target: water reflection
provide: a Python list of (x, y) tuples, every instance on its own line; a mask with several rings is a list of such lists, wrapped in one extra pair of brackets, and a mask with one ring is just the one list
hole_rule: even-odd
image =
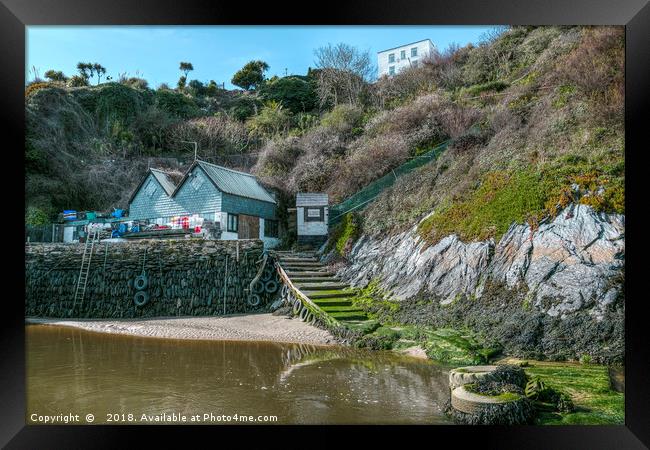
[(440, 409), (448, 394), (445, 370), (431, 363), (386, 352), (361, 351), (352, 349), (262, 342), (188, 341), (143, 338), (95, 333), (61, 327), (30, 325), (27, 329), (27, 414), (93, 413), (97, 423), (104, 423), (108, 413), (133, 414), (138, 418), (143, 414), (175, 413), (179, 414), (276, 415), (279, 423), (446, 423)]

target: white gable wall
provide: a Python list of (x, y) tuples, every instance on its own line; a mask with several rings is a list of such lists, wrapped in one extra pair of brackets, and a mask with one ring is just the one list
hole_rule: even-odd
[[(390, 71), (390, 67), (394, 68), (395, 74), (413, 65), (418, 65), (423, 58), (432, 54), (435, 49), (435, 47), (429, 39), (383, 51), (377, 53), (378, 73), (378, 77), (387, 76), (391, 76)], [(417, 48), (417, 56), (411, 56), (411, 48)], [(394, 56), (394, 62), (388, 62), (391, 54)], [(404, 51), (404, 57), (401, 56)]]
[(301, 207), (297, 207), (297, 231), (298, 235), (309, 236), (320, 236), (328, 234), (328, 226), (329, 214), (328, 207), (324, 207), (324, 221), (304, 221), (305, 209), (309, 207)]

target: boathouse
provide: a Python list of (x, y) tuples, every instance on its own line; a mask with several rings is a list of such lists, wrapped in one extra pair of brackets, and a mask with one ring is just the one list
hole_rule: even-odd
[(171, 227), (190, 227), (199, 226), (207, 221), (220, 229), (220, 238), (225, 240), (244, 239), (261, 239), (266, 247), (271, 248), (279, 244), (279, 230), (277, 218), (277, 202), (273, 194), (263, 187), (254, 175), (234, 170), (199, 160), (196, 160), (176, 184), (173, 175), (157, 169), (149, 169), (129, 200), (129, 219)]

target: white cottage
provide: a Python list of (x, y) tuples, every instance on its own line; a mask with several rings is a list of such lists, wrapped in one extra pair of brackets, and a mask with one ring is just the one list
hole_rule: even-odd
[(298, 244), (305, 244), (317, 246), (321, 245), (327, 240), (329, 215), (328, 196), (326, 193), (297, 193), (296, 198), (297, 228), (297, 236)]
[(391, 77), (397, 74), (406, 68), (413, 67), (417, 67), (423, 59), (430, 57), (436, 50), (435, 46), (430, 39), (425, 39), (420, 41), (414, 42), (378, 52), (377, 57), (378, 77), (386, 76)]

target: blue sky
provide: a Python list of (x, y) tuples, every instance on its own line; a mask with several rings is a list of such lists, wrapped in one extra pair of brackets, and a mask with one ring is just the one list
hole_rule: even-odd
[(29, 26), (27, 30), (26, 81), (33, 78), (32, 67), (36, 67), (41, 77), (49, 69), (60, 70), (69, 76), (75, 73), (78, 61), (98, 62), (107, 68), (107, 74), (116, 79), (122, 73), (147, 79), (151, 87), (157, 87), (162, 81), (174, 86), (180, 75), (179, 61), (190, 61), (194, 67), (188, 78), (205, 82), (212, 80), (225, 84), (226, 88), (234, 88), (230, 83), (232, 75), (251, 59), (262, 59), (271, 66), (267, 76), (290, 74), (306, 74), (308, 67), (314, 67), (314, 50), (329, 43), (344, 42), (369, 51), (374, 57), (381, 50), (428, 38), (441, 50), (453, 42), (463, 45), (478, 42), (482, 34), (492, 27), (486, 26), (156, 26)]

